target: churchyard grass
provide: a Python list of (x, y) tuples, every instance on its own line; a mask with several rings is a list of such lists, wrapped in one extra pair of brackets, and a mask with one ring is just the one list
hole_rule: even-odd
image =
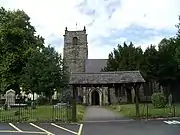
[[(176, 117), (180, 116), (180, 104), (175, 104), (175, 107), (170, 107), (166, 106), (165, 108), (160, 108), (156, 109), (152, 104), (139, 104), (140, 116), (142, 119), (149, 118), (162, 118), (171, 117), (175, 116)], [(119, 113), (120, 113), (120, 114), (130, 118), (136, 118), (136, 113), (135, 104), (124, 104), (120, 105), (111, 105), (106, 107)]]
[[(22, 122), (43, 122), (54, 121), (59, 120), (63, 122), (70, 122), (72, 117), (72, 108), (67, 108), (54, 109), (53, 111), (53, 106), (51, 105), (44, 105), (42, 106), (37, 106), (36, 109), (33, 109), (29, 107), (27, 109), (21, 108), (15, 108), (7, 110), (6, 111), (2, 109), (0, 111), (0, 121), (3, 122), (17, 122), (15, 121)], [(77, 105), (77, 121), (82, 120), (84, 112), (84, 107), (80, 105)]]
[(81, 105), (77, 105), (77, 121), (82, 121), (84, 117), (85, 110), (85, 106)]

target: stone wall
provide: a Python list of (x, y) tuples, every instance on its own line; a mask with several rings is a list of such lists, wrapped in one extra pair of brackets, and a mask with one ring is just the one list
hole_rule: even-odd
[(114, 104), (118, 103), (117, 96), (116, 98), (115, 92), (115, 88), (110, 88), (110, 100), (112, 104)]

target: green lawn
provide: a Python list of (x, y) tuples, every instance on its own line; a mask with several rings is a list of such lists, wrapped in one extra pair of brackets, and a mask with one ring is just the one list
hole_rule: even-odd
[[(159, 109), (154, 108), (152, 104), (141, 104), (139, 105), (140, 111), (140, 117), (143, 118), (147, 118), (148, 115), (148, 118), (156, 118), (169, 117), (173, 117), (174, 115), (174, 108), (172, 107), (167, 107)], [(121, 105), (112, 105), (108, 106), (108, 108), (114, 110), (127, 117), (134, 118), (136, 118), (136, 113), (135, 104), (125, 104)], [(176, 104), (175, 107), (175, 116), (180, 116), (180, 104)]]
[(77, 121), (82, 121), (84, 117), (85, 110), (85, 106), (81, 105), (77, 105)]
[[(16, 109), (8, 110), (6, 111), (1, 109), (0, 112), (0, 122), (18, 121), (25, 122), (43, 122), (50, 121), (59, 120), (64, 122), (71, 121), (72, 117), (72, 108), (59, 108), (53, 109), (53, 106), (47, 105), (45, 106), (37, 106), (37, 108), (35, 109), (31, 109), (30, 107), (26, 109), (22, 108), (21, 109), (17, 108)], [(84, 111), (84, 107), (80, 105), (77, 105), (77, 120), (81, 120), (83, 117)]]

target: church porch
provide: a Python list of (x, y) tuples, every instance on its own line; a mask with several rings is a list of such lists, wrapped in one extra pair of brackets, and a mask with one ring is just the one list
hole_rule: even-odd
[[(70, 84), (74, 83), (73, 84), (75, 97), (79, 97), (80, 100), (81, 98), (81, 103), (88, 105), (104, 105), (113, 104), (121, 102), (126, 102), (127, 100), (127, 93), (124, 89), (131, 88), (131, 92), (133, 96), (132, 97), (132, 101), (134, 101), (135, 97), (136, 89), (138, 88), (138, 93), (139, 93), (139, 88), (139, 87), (136, 86), (141, 86), (141, 83), (145, 82), (141, 75), (139, 71), (120, 71), (116, 72), (110, 72), (90, 73), (71, 73)], [(139, 99), (139, 94), (138, 95), (137, 95)]]

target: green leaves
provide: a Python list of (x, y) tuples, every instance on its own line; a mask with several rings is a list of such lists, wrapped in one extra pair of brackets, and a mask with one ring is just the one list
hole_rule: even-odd
[(51, 97), (54, 93), (54, 89), (59, 90), (65, 83), (65, 77), (64, 73), (65, 69), (63, 69), (63, 61), (60, 54), (58, 52), (57, 53), (53, 47), (47, 46), (49, 47), (45, 47), (40, 51), (39, 49), (33, 50), (32, 50), (28, 52), (30, 56), (28, 57), (28, 61), (26, 65), (23, 69), (23, 74), (21, 78), (21, 83), (22, 81), (23, 86), (26, 90), (30, 90), (29, 89), (33, 92), (39, 93), (44, 92), (47, 97), (49, 97), (49, 100), (51, 100)]
[(180, 40), (177, 38), (171, 38), (169, 39), (162, 39), (158, 46), (158, 51), (155, 47), (155, 46), (151, 45), (143, 52), (141, 48), (139, 47), (135, 47), (131, 42), (128, 46), (125, 42), (123, 46), (118, 44), (117, 49), (112, 50), (114, 51), (109, 54), (109, 55), (107, 63), (107, 67), (104, 68), (104, 71), (108, 71), (127, 70), (131, 71), (134, 70), (140, 70), (142, 74), (147, 81), (150, 81), (155, 80), (161, 83), (161, 85), (165, 86), (170, 85), (170, 83), (178, 81), (179, 76), (180, 62), (180, 50), (179, 46), (180, 44)]
[(162, 93), (153, 93), (151, 97), (152, 103), (155, 108), (164, 108), (166, 105), (166, 98), (164, 94)]
[(30, 21), (30, 17), (23, 11), (19, 10), (9, 11), (11, 10), (5, 10), (4, 8), (0, 8), (0, 80), (1, 78), (0, 85), (0, 92), (4, 92), (8, 89), (12, 88), (18, 93), (20, 90), (20, 85), (25, 91), (29, 92), (30, 91), (38, 93), (44, 92), (47, 97), (51, 100), (52, 94), (54, 93), (54, 89), (59, 90), (62, 88), (67, 86), (69, 79), (67, 69), (61, 56), (58, 52), (56, 52), (54, 48), (49, 46), (47, 47), (44, 46), (44, 39), (40, 36), (36, 34), (35, 27), (31, 25)]
[(176, 26), (177, 30), (178, 30), (176, 36), (177, 34), (177, 38), (180, 39), (180, 15), (179, 17), (179, 22)]
[(177, 30), (177, 35), (174, 37), (167, 39), (166, 38), (162, 39), (160, 43), (158, 45), (158, 49), (155, 48), (155, 46), (151, 45), (143, 52), (141, 48), (139, 47), (135, 47), (131, 42), (128, 46), (125, 42), (123, 45), (118, 45), (117, 48), (112, 51), (109, 55), (107, 63), (107, 67), (104, 68), (103, 71), (107, 71), (128, 70), (140, 70), (144, 78), (148, 81), (154, 81), (154, 80), (158, 81), (161, 85), (170, 87), (169, 86), (174, 84), (175, 83), (179, 83), (180, 75), (180, 16), (179, 18), (179, 22), (176, 26)]
[(151, 45), (145, 50), (144, 55), (144, 65), (143, 63), (144, 67), (143, 65), (144, 73), (146, 74), (143, 76), (147, 78), (145, 79), (151, 80), (155, 80), (157, 76), (158, 64), (158, 52), (155, 47), (156, 46)]
[(126, 70), (137, 70), (141, 69), (141, 68), (140, 64), (141, 65), (143, 61), (142, 58), (143, 53), (142, 49), (138, 47), (134, 47), (134, 46), (131, 42), (128, 46), (125, 42), (123, 46), (119, 45), (118, 44), (117, 49), (115, 49), (109, 54), (109, 58), (107, 62), (107, 67), (105, 67), (105, 70), (109, 71)]
[(4, 8), (0, 8), (0, 60), (0, 76), (2, 81), (0, 82), (1, 90), (4, 91), (7, 89), (11, 88), (17, 91), (17, 93), (19, 88), (16, 86), (20, 85), (20, 80), (22, 69), (26, 64), (28, 57), (28, 53), (29, 49), (43, 48), (44, 40), (42, 37), (38, 36), (35, 35), (35, 28), (30, 23), (30, 18), (24, 11), (18, 10), (9, 11), (11, 10), (5, 10)]

